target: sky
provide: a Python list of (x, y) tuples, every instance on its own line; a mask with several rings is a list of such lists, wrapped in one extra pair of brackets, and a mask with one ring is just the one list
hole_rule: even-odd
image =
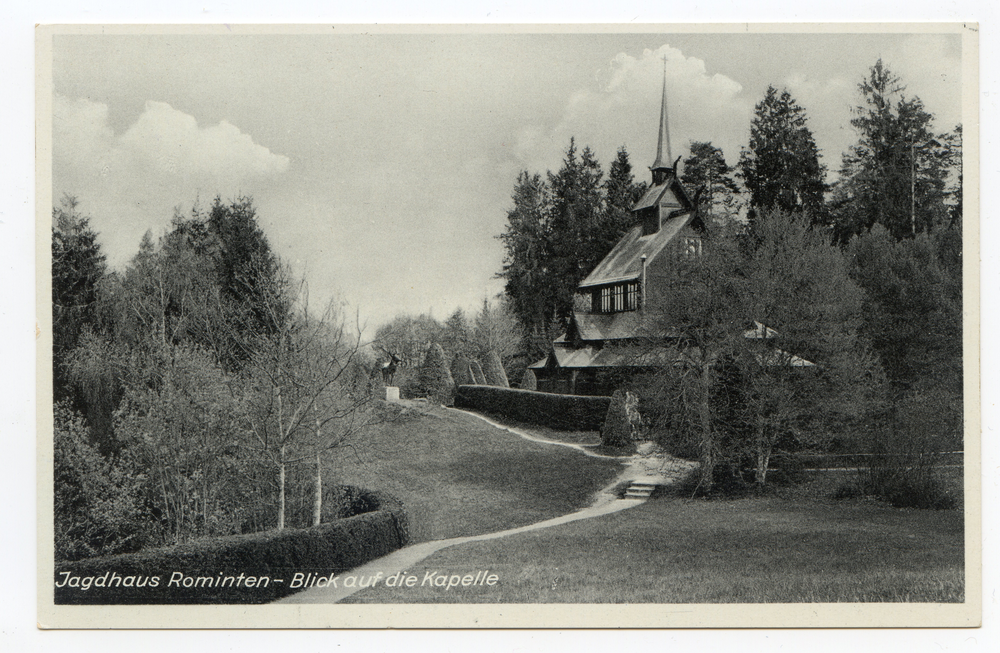
[(655, 153), (665, 56), (673, 156), (687, 156), (690, 141), (712, 141), (733, 165), (747, 140), (753, 109), (769, 85), (787, 89), (805, 110), (825, 166), (835, 174), (842, 152), (857, 139), (850, 122), (860, 80), (879, 57), (904, 80), (908, 95), (920, 96), (941, 132), (961, 122), (961, 42), (958, 34), (462, 33), (330, 33), (253, 35), (238, 28), (209, 35), (59, 35), (53, 41), (53, 198), (72, 194), (90, 218), (111, 265), (120, 268), (134, 255), (144, 232), (164, 233), (174, 213), (245, 195), (253, 197), (261, 225), (277, 253), (309, 284), (311, 302), (333, 300), (358, 313), (368, 333), (395, 315), (429, 313), (442, 321), (458, 306), (469, 311), (501, 292), (502, 234), (518, 171), (557, 171), (571, 138), (592, 149), (606, 171), (619, 146), (628, 149), (638, 179), (647, 180)]

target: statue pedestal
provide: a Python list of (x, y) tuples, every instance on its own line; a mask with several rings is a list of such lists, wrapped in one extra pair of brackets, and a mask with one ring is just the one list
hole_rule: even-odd
[(386, 392), (385, 400), (390, 403), (400, 403), (400, 399), (399, 388), (394, 386), (388, 386), (385, 388)]

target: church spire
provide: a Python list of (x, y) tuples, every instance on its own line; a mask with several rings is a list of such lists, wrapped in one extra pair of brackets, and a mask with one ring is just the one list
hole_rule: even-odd
[(664, 56), (663, 88), (657, 151), (657, 156), (651, 168), (654, 174), (654, 183), (660, 183), (665, 176), (664, 174), (657, 174), (657, 170), (662, 171), (672, 170), (672, 155), (670, 145), (666, 84), (666, 56)]

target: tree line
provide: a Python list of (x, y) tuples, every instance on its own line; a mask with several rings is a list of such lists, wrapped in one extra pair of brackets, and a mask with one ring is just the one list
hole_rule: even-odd
[[(674, 358), (632, 386), (670, 447), (702, 461), (702, 486), (752, 470), (753, 482), (764, 484), (773, 453), (791, 451), (900, 447), (960, 448), (962, 419), (962, 221), (961, 126), (939, 134), (919, 98), (908, 96), (901, 81), (880, 59), (860, 83), (850, 122), (858, 140), (843, 156), (837, 180), (829, 184), (804, 110), (787, 91), (770, 86), (755, 107), (746, 144), (733, 167), (711, 142), (693, 142), (680, 178), (699, 197), (699, 209), (709, 227), (711, 245), (697, 262), (681, 263), (666, 291), (671, 309), (662, 326), (683, 333)], [(537, 356), (566, 325), (575, 305), (574, 288), (632, 224), (629, 210), (645, 186), (633, 178), (626, 150), (621, 148), (605, 182), (593, 153), (571, 142), (560, 171), (544, 176), (522, 171), (515, 185), (503, 241), (505, 293), (522, 328), (522, 347)], [(765, 337), (747, 337), (760, 326), (774, 330)]]
[(206, 535), (224, 535), (319, 523), (325, 513), (324, 498), (332, 491), (322, 477), (332, 452), (351, 443), (372, 419), (372, 360), (364, 354), (359, 333), (334, 306), (310, 307), (307, 290), (273, 252), (257, 222), (253, 202), (246, 197), (225, 203), (218, 197), (207, 210), (196, 206), (189, 215), (176, 214), (168, 231), (157, 240), (147, 231), (137, 252), (122, 270), (110, 270), (90, 223), (72, 197), (53, 210), (52, 256), (55, 512), (56, 555), (65, 558), (135, 550), (149, 544), (179, 542)]

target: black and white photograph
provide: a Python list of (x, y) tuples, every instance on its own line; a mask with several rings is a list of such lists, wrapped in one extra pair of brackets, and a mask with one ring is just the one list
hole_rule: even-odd
[(845, 25), (175, 26), (48, 25), (37, 28), (38, 620), (42, 628), (171, 627), (602, 627), (977, 626), (981, 621), (978, 117), (978, 28), (970, 23)]

